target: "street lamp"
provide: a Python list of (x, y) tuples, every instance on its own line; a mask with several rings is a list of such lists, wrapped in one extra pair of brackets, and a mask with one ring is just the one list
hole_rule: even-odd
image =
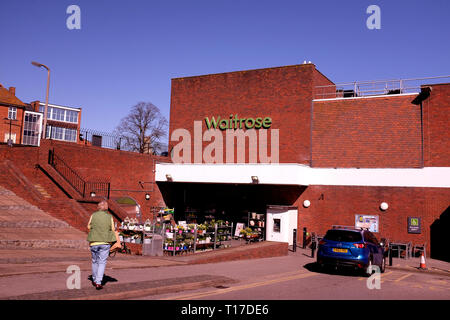
[(49, 92), (50, 74), (50, 70), (46, 65), (33, 61), (32, 60), (31, 64), (37, 67), (42, 67), (46, 68), (48, 73), (47, 80), (46, 99), (46, 101), (44, 111), (43, 128), (42, 132), (42, 136), (45, 140), (46, 136), (46, 127), (47, 123), (48, 103)]

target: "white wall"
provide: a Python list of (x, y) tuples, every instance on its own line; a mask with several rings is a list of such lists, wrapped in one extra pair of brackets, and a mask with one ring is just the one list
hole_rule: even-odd
[(437, 187), (446, 188), (450, 187), (450, 167), (428, 167), (420, 169), (370, 169), (340, 168), (336, 169), (324, 168), (312, 168), (308, 166), (293, 164), (181, 164), (159, 163), (156, 167), (156, 181), (167, 181), (166, 175), (171, 175), (173, 182), (221, 183), (233, 183), (252, 184), (251, 176), (257, 176), (260, 184), (301, 185), (338, 185), (371, 186), (414, 187)]

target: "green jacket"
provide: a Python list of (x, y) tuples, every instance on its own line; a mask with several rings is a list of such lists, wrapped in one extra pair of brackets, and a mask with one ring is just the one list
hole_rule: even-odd
[(108, 212), (104, 211), (97, 211), (92, 214), (90, 225), (90, 229), (87, 240), (90, 242), (115, 242), (116, 238), (115, 234), (112, 230), (112, 216)]

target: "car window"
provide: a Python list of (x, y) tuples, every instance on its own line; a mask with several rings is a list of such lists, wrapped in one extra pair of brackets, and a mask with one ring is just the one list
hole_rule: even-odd
[(370, 232), (368, 231), (364, 231), (364, 239), (367, 241), (376, 245), (378, 244), (378, 242), (374, 235)]
[(370, 233), (372, 237), (375, 244), (378, 245), (379, 243), (378, 239), (376, 238), (374, 234)]
[(359, 232), (343, 230), (328, 230), (324, 238), (326, 240), (336, 241), (349, 242), (357, 242), (362, 240), (362, 236)]

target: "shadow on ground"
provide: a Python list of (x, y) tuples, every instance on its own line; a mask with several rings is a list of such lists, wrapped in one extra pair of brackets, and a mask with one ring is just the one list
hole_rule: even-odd
[(320, 267), (319, 263), (314, 262), (304, 265), (303, 267), (308, 270), (308, 271), (317, 273), (335, 275), (339, 275), (351, 277), (360, 277), (366, 275), (360, 270), (355, 270), (354, 268), (348, 267), (338, 267), (328, 266)]
[[(118, 282), (118, 280), (109, 276), (105, 275), (104, 274), (101, 285), (104, 285), (109, 282)], [(89, 281), (92, 281), (92, 275), (89, 275), (88, 278)]]

